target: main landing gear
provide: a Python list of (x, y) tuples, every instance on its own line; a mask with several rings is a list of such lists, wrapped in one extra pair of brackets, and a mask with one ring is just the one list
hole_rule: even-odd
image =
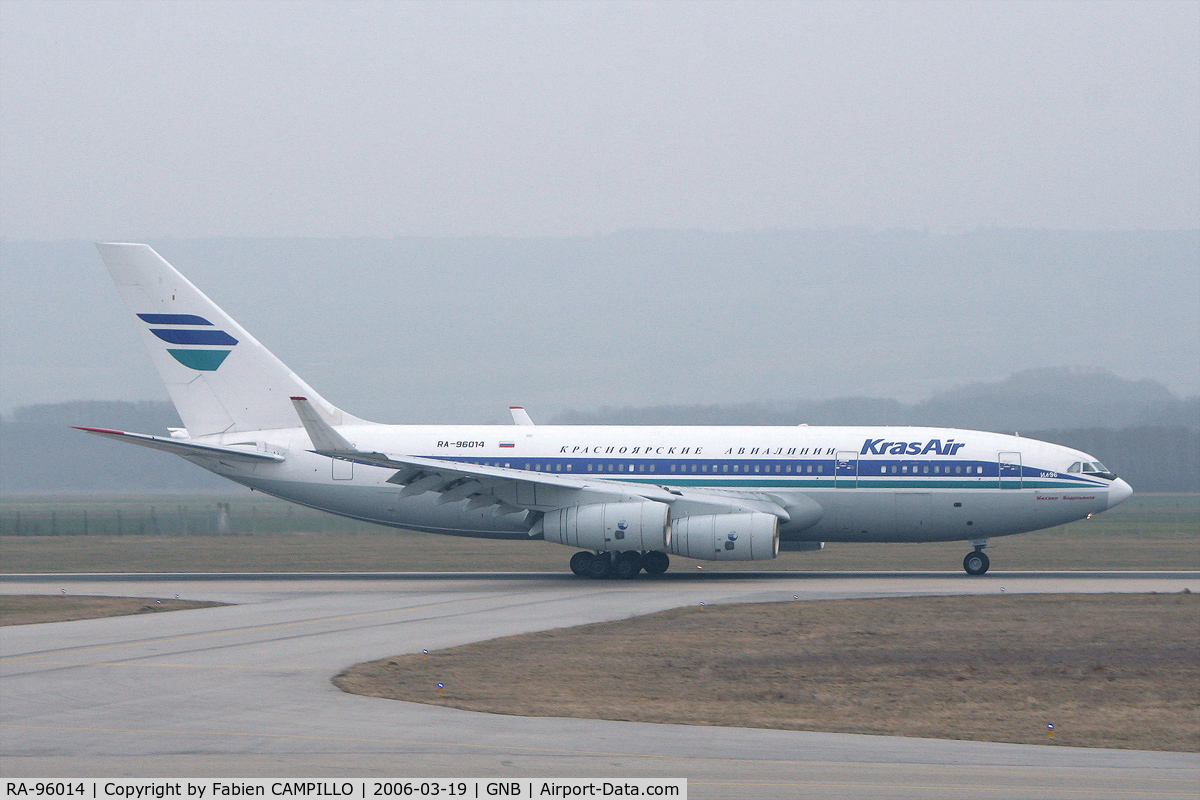
[(967, 574), (975, 576), (982, 575), (988, 571), (990, 564), (990, 560), (983, 550), (987, 545), (987, 540), (974, 540), (970, 543), (976, 548), (964, 558), (963, 567)]
[(648, 575), (662, 575), (669, 567), (669, 557), (665, 552), (651, 551), (643, 554), (637, 551), (624, 551), (617, 553), (593, 553), (586, 551), (579, 551), (570, 558), (570, 568), (576, 576), (600, 579), (611, 577), (630, 579), (635, 577), (644, 569)]

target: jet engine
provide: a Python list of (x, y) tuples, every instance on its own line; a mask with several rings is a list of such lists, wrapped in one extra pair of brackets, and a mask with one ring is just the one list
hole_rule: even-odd
[(733, 560), (771, 560), (779, 554), (778, 518), (774, 515), (760, 512), (746, 512), (682, 517), (674, 520), (669, 545), (671, 553), (695, 559), (720, 561)]
[(599, 503), (563, 508), (546, 513), (540, 523), (545, 541), (602, 552), (665, 550), (671, 545), (671, 530), (668, 520), (668, 505), (654, 501)]

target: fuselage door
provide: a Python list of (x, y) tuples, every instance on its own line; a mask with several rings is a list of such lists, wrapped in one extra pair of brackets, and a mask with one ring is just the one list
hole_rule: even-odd
[(1022, 457), (1020, 452), (999, 452), (998, 457), (999, 467), (998, 471), (999, 479), (999, 489), (1022, 489)]
[(858, 451), (837, 451), (835, 458), (835, 488), (856, 488), (858, 473)]

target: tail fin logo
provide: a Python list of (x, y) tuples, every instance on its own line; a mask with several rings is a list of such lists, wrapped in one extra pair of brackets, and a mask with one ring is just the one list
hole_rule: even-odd
[(149, 325), (151, 333), (168, 344), (185, 346), (177, 348), (167, 348), (167, 352), (180, 363), (189, 368), (199, 371), (216, 371), (231, 351), (232, 347), (238, 344), (238, 340), (224, 331), (214, 328), (211, 322), (200, 316), (189, 314), (138, 314), (137, 316)]

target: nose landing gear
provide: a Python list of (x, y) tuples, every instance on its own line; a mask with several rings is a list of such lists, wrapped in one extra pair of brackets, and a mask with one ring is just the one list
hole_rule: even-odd
[(990, 565), (990, 560), (983, 550), (987, 545), (987, 539), (983, 540), (974, 540), (969, 543), (976, 548), (964, 558), (963, 567), (968, 575), (976, 576), (985, 574), (988, 570)]

